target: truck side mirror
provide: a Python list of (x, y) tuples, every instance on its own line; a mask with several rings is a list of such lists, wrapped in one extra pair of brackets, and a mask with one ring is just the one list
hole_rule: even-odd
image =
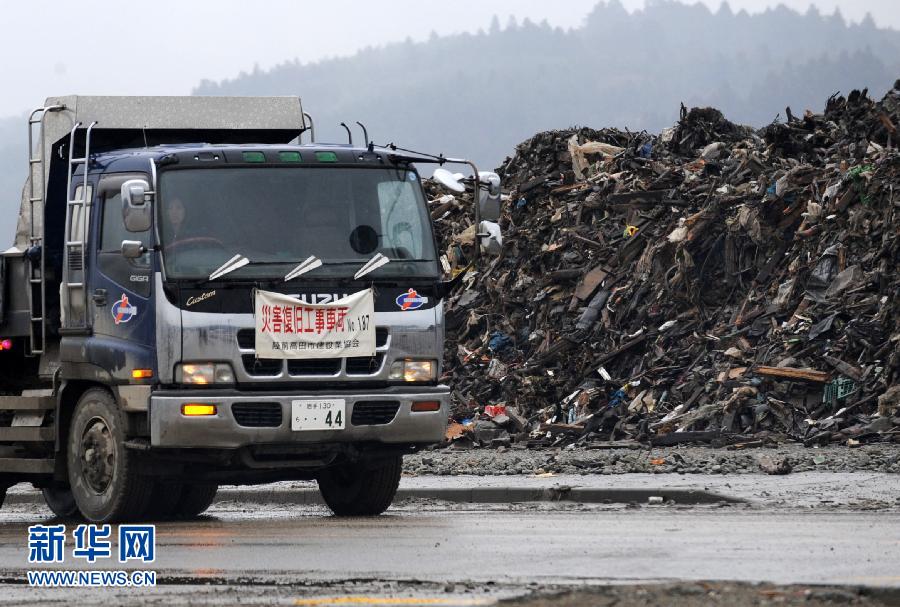
[(123, 257), (127, 259), (136, 259), (141, 257), (146, 251), (146, 249), (141, 241), (126, 240), (121, 243), (121, 252)]
[(148, 230), (151, 226), (151, 207), (150, 200), (153, 194), (148, 183), (142, 179), (131, 179), (121, 185), (121, 195), (123, 206), (123, 218), (126, 229), (131, 232), (142, 232)]
[(480, 242), (481, 250), (491, 256), (499, 256), (502, 250), (503, 240), (500, 225), (491, 221), (481, 221), (480, 228), (478, 235)]
[(433, 178), (441, 185), (448, 190), (453, 192), (460, 193), (465, 192), (465, 187), (461, 181), (463, 179), (463, 175), (459, 173), (454, 174), (447, 170), (442, 168), (439, 168), (434, 171)]
[(479, 172), (479, 180), (481, 185), (479, 193), (480, 217), (484, 220), (495, 222), (499, 220), (501, 208), (501, 182), (500, 178), (496, 173), (490, 172)]
[[(479, 172), (479, 212), (482, 219), (495, 222), (500, 219), (501, 201), (501, 179), (495, 172)], [(465, 179), (461, 173), (450, 173), (447, 169), (439, 168), (434, 171), (433, 178), (448, 191), (461, 193), (466, 190), (465, 184), (474, 184), (474, 179)]]

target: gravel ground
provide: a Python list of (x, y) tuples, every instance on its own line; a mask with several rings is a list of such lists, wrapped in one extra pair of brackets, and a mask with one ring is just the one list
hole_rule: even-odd
[(732, 607), (759, 607), (777, 605), (801, 605), (808, 607), (839, 605), (897, 605), (900, 597), (896, 592), (846, 587), (786, 586), (712, 582), (602, 587), (583, 590), (571, 590), (553, 594), (543, 594), (539, 592), (530, 598), (502, 601), (502, 605), (521, 607), (543, 607), (624, 606), (645, 607), (664, 605), (675, 607), (705, 607), (709, 605), (726, 605)]
[(413, 475), (504, 475), (552, 473), (565, 474), (689, 473), (700, 474), (732, 474), (768, 472), (776, 470), (780, 473), (814, 471), (844, 472), (867, 471), (900, 473), (900, 445), (886, 443), (850, 448), (841, 446), (816, 448), (807, 448), (800, 445), (782, 445), (777, 447), (734, 450), (686, 446), (646, 449), (613, 448), (609, 449), (566, 448), (541, 450), (509, 449), (472, 449), (468, 450), (436, 449), (404, 457), (404, 472)]
[(900, 604), (900, 597), (895, 590), (859, 587), (756, 584), (729, 582), (696, 582), (572, 587), (531, 584), (525, 588), (501, 583), (485, 584), (455, 583), (451, 584), (384, 580), (336, 580), (331, 583), (314, 583), (293, 579), (241, 580), (207, 577), (202, 585), (189, 578), (183, 579), (161, 576), (155, 589), (51, 589), (31, 588), (21, 583), (19, 578), (0, 578), (0, 606), (29, 604), (67, 605), (75, 595), (81, 607), (103, 607), (133, 605), (187, 606), (209, 605), (215, 607), (240, 604), (245, 606), (286, 605), (323, 607), (327, 605), (348, 607), (357, 605), (473, 607), (655, 607), (661, 605), (672, 607), (705, 607), (712, 605), (735, 607), (768, 607), (779, 605), (812, 607), (841, 606), (880, 607)]

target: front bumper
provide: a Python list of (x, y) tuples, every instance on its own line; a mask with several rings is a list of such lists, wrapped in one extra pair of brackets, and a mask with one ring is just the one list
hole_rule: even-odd
[[(352, 442), (371, 442), (391, 444), (421, 444), (436, 443), (444, 440), (449, 412), (450, 391), (446, 386), (430, 387), (398, 387), (362, 392), (320, 391), (305, 391), (301, 393), (263, 393), (257, 392), (188, 390), (157, 392), (150, 398), (150, 430), (152, 447), (177, 448), (218, 448), (229, 449), (262, 444), (314, 444)], [(345, 398), (347, 405), (347, 424), (343, 430), (309, 431), (291, 431), (291, 404), (294, 399), (311, 398)], [(278, 403), (281, 407), (281, 425), (277, 427), (246, 427), (239, 424), (231, 410), (234, 403)], [(351, 421), (354, 406), (361, 401), (399, 401), (399, 409), (391, 421), (378, 425), (353, 425)], [(217, 404), (217, 415), (205, 417), (187, 417), (181, 414), (181, 405), (196, 402)], [(417, 401), (440, 401), (441, 410), (433, 412), (411, 412), (411, 405)]]

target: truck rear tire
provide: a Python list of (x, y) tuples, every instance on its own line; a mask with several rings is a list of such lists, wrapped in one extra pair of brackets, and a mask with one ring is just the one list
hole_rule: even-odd
[(62, 483), (55, 483), (42, 489), (42, 493), (46, 504), (58, 519), (66, 520), (80, 517), (80, 513), (71, 490), (68, 486)]
[(345, 464), (324, 470), (318, 477), (319, 490), (326, 504), (336, 516), (374, 516), (383, 513), (391, 504), (398, 488), (402, 466), (402, 456), (396, 456), (367, 465), (363, 462)]
[(137, 466), (137, 453), (124, 447), (126, 439), (124, 416), (110, 393), (104, 389), (92, 388), (85, 392), (78, 401), (71, 422), (68, 439), (67, 454), (70, 485), (74, 499), (84, 518), (91, 522), (102, 523), (132, 520), (139, 520), (147, 508), (153, 485), (153, 480), (139, 473)]

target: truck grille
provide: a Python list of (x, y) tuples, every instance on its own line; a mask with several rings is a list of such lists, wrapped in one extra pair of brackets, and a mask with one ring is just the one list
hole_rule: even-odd
[(288, 373), (292, 376), (336, 375), (340, 372), (341, 359), (309, 359), (307, 360), (288, 360)]
[(253, 329), (240, 329), (237, 334), (237, 338), (240, 349), (255, 349), (255, 334)]
[(351, 419), (351, 424), (355, 426), (378, 425), (384, 425), (390, 423), (396, 416), (400, 406), (399, 401), (362, 401), (354, 404)]
[(247, 374), (253, 376), (276, 376), (282, 373), (283, 363), (280, 359), (257, 359), (254, 354), (245, 354), (241, 356), (244, 368)]
[[(287, 360), (287, 374), (292, 377), (307, 377), (324, 376), (335, 377), (341, 375), (343, 364), (347, 376), (376, 376), (382, 369), (385, 359), (385, 353), (379, 353), (372, 357), (348, 357), (345, 363), (340, 359)], [(282, 375), (285, 365), (281, 359), (258, 359), (253, 352), (255, 345), (255, 330), (246, 328), (237, 331), (236, 337), (239, 347), (242, 351), (241, 356), (245, 372), (252, 377), (276, 377)], [(385, 327), (375, 327), (376, 348), (386, 348), (389, 341), (389, 329)]]
[(282, 407), (278, 402), (271, 403), (234, 403), (231, 408), (233, 416), (238, 425), (245, 427), (280, 427), (282, 424)]
[(355, 357), (347, 358), (346, 365), (346, 371), (347, 375), (374, 375), (380, 370), (384, 360), (384, 354), (378, 354), (373, 357)]

